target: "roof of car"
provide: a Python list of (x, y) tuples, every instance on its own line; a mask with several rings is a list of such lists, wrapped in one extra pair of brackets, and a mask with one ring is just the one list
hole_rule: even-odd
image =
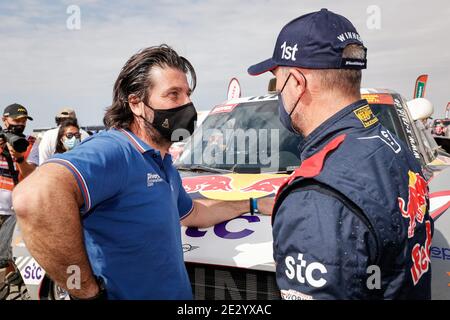
[[(220, 105), (225, 105), (245, 103), (249, 102), (262, 101), (276, 100), (277, 98), (277, 93), (273, 92), (274, 93), (269, 93), (264, 95), (258, 96), (251, 96), (239, 98), (235, 98), (224, 102)], [(377, 88), (361, 88), (361, 94), (395, 94), (398, 93), (394, 91), (389, 89)]]

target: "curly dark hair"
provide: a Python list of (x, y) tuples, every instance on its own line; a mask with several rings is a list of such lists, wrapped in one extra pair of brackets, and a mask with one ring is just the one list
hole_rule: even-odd
[(194, 91), (196, 84), (196, 73), (191, 63), (185, 58), (179, 55), (169, 45), (163, 44), (162, 45), (149, 47), (142, 50), (131, 57), (126, 63), (122, 69), (114, 85), (112, 105), (107, 108), (103, 121), (106, 128), (129, 128), (134, 118), (127, 101), (129, 95), (134, 94), (143, 101), (148, 100), (148, 89), (153, 87), (150, 71), (155, 67), (163, 68), (168, 67), (178, 69), (186, 74), (190, 73), (191, 83), (191, 90)]
[(78, 123), (77, 119), (72, 118), (68, 118), (64, 120), (63, 120), (60, 125), (57, 137), (55, 153), (63, 153), (67, 151), (64, 146), (64, 145), (61, 140), (64, 134), (65, 129), (68, 127), (72, 126), (77, 128), (80, 129)]

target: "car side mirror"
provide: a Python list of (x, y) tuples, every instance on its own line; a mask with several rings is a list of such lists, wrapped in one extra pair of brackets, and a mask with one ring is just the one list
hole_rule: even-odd
[(417, 98), (407, 102), (408, 109), (412, 117), (413, 121), (420, 120), (424, 120), (428, 118), (433, 114), (434, 110), (432, 103), (428, 100), (424, 98)]

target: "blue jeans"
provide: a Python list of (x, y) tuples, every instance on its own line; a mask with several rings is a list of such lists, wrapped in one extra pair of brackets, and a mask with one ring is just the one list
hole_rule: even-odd
[(12, 260), (12, 246), (11, 248), (12, 239), (16, 223), (16, 215), (11, 215), (9, 216), (0, 216), (0, 218), (3, 222), (0, 227), (0, 267), (6, 264)]

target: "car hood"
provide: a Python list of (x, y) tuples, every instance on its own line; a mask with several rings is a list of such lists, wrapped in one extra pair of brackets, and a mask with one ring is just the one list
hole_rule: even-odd
[[(203, 229), (182, 227), (182, 238), (185, 261), (188, 262), (246, 268), (269, 271), (274, 271), (275, 269), (272, 251), (272, 238), (271, 217), (259, 214), (251, 215), (247, 213), (239, 217), (212, 227)], [(243, 200), (268, 196), (274, 196), (279, 188), (288, 176), (287, 174), (204, 174), (194, 175), (183, 173), (183, 186), (193, 199), (201, 198), (230, 201)]]

